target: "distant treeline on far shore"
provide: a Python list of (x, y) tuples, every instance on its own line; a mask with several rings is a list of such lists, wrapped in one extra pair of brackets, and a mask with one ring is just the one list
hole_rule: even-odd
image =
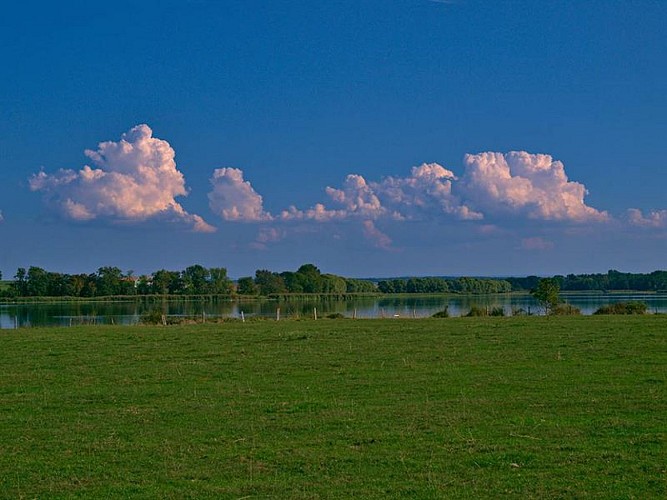
[[(440, 293), (483, 294), (533, 290), (541, 278), (537, 276), (498, 278), (482, 278), (460, 277), (456, 278), (432, 277), (381, 279), (355, 279), (323, 273), (313, 264), (304, 264), (297, 271), (274, 272), (267, 270), (257, 270), (254, 276), (243, 277), (234, 282), (228, 277), (226, 268), (206, 268), (200, 265), (190, 266), (181, 271), (160, 270), (148, 275), (135, 276), (132, 271), (124, 272), (116, 267), (101, 267), (93, 274), (69, 274), (47, 271), (38, 267), (18, 268), (13, 280), (0, 284), (0, 297), (93, 297), (147, 295), (174, 295), (273, 296), (289, 294), (312, 294), (344, 296), (351, 294)], [(615, 291), (622, 290), (645, 291), (667, 291), (667, 271), (657, 271), (647, 274), (624, 273), (611, 270), (604, 274), (557, 275), (553, 277), (558, 281), (561, 291)]]

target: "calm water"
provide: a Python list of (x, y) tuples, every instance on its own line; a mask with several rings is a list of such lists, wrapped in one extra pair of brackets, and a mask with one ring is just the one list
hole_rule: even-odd
[[(312, 317), (315, 308), (319, 317), (338, 313), (350, 318), (405, 317), (427, 317), (447, 307), (451, 316), (464, 315), (473, 306), (486, 308), (503, 307), (508, 316), (512, 310), (523, 309), (536, 315), (542, 312), (530, 295), (488, 295), (490, 296), (405, 297), (359, 298), (345, 301), (329, 300), (304, 300), (283, 302), (271, 301), (254, 301), (242, 302), (218, 300), (176, 300), (164, 301), (148, 299), (123, 302), (58, 303), (17, 305), (11, 304), (0, 304), (0, 329), (35, 326), (63, 326), (87, 324), (118, 324), (129, 325), (138, 323), (142, 315), (155, 310), (170, 317), (194, 317), (203, 318), (227, 317), (240, 318), (242, 313), (246, 318), (257, 317), (275, 318), (278, 307), (282, 318)], [(615, 302), (632, 300), (646, 302), (650, 312), (667, 313), (667, 294), (606, 295), (602, 294), (576, 295), (561, 294), (564, 301), (581, 309), (583, 314), (592, 314), (599, 306)]]

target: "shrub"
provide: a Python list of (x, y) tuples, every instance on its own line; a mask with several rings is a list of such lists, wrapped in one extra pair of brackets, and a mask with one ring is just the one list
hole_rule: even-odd
[(449, 318), (448, 307), (447, 305), (444, 309), (438, 312), (437, 312), (430, 317), (434, 318)]
[(649, 308), (644, 302), (631, 301), (629, 302), (620, 302), (599, 307), (593, 314), (600, 315), (611, 314), (622, 315), (645, 314)]
[(581, 315), (581, 310), (578, 308), (569, 304), (559, 304), (550, 312), (554, 315)]
[(503, 307), (498, 306), (493, 308), (490, 313), (490, 316), (505, 316), (505, 311)]
[(142, 315), (140, 319), (140, 323), (144, 324), (153, 325), (163, 324), (165, 317), (161, 309), (153, 309), (148, 311)]
[(326, 318), (331, 319), (343, 319), (346, 317), (342, 314), (340, 313), (331, 313), (326, 316)]
[(472, 306), (470, 310), (466, 315), (466, 317), (475, 317), (488, 316), (488, 312), (486, 308), (484, 308), (477, 306)]
[(527, 316), (532, 315), (532, 313), (523, 308), (519, 307), (520, 308), (512, 308), (511, 313), (512, 316)]

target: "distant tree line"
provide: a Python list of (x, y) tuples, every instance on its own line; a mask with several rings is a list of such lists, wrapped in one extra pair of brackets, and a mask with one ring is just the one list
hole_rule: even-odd
[[(553, 277), (558, 283), (561, 291), (618, 291), (622, 290), (645, 291), (667, 291), (667, 271), (655, 271), (647, 274), (635, 273), (625, 273), (610, 269), (606, 274), (569, 274), (565, 276), (559, 275)], [(535, 290), (540, 279), (535, 275), (522, 278), (505, 278), (512, 286), (512, 291)]]
[(478, 294), (512, 292), (512, 287), (511, 283), (505, 280), (492, 279), (470, 278), (466, 277), (460, 278), (443, 278), (431, 277), (427, 278), (396, 279), (379, 281), (377, 285), (379, 291), (383, 293), (445, 293), (449, 292), (458, 293), (471, 293)]

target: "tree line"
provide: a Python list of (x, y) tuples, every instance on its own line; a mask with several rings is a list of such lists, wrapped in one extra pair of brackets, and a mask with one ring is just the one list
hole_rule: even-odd
[(10, 285), (0, 292), (0, 296), (11, 297), (94, 297), (148, 295), (171, 295), (190, 296), (213, 295), (231, 296), (235, 295), (266, 296), (281, 294), (315, 294), (338, 295), (354, 293), (377, 293), (377, 286), (371, 281), (346, 278), (331, 274), (324, 274), (314, 265), (307, 263), (294, 272), (277, 273), (266, 270), (257, 270), (254, 277), (242, 277), (235, 283), (228, 277), (226, 268), (206, 268), (197, 264), (180, 271), (159, 270), (149, 275), (134, 276), (132, 271), (124, 272), (117, 267), (102, 267), (92, 274), (67, 274), (48, 271), (39, 267), (19, 268)]
[[(656, 271), (644, 274), (640, 273), (626, 273), (615, 270), (610, 270), (606, 273), (588, 274), (573, 274), (553, 276), (562, 291), (620, 291), (624, 290), (641, 291), (667, 291), (667, 271)], [(512, 286), (513, 291), (535, 290), (541, 277), (529, 276), (522, 278), (505, 278)]]
[[(254, 276), (243, 277), (234, 282), (228, 277), (226, 268), (219, 267), (207, 268), (197, 264), (180, 271), (159, 270), (149, 275), (134, 276), (132, 271), (124, 272), (117, 267), (105, 266), (90, 274), (67, 274), (48, 271), (36, 266), (18, 269), (13, 280), (0, 289), (0, 296), (11, 297), (92, 297), (146, 295), (175, 295), (272, 296), (286, 294), (306, 294), (339, 295), (367, 293), (395, 294), (400, 293), (466, 293), (483, 294), (535, 290), (542, 278), (534, 276), (497, 279), (464, 277), (456, 278), (432, 277), (391, 279), (375, 281), (349, 278), (323, 273), (314, 264), (304, 264), (295, 271), (287, 271), (279, 273), (264, 269), (257, 270)], [(552, 278), (561, 291), (611, 291), (616, 290), (667, 291), (667, 271), (657, 271), (647, 274), (625, 273), (611, 270), (604, 274), (557, 275)]]
[(445, 278), (429, 277), (424, 278), (395, 279), (379, 281), (377, 285), (379, 291), (383, 293), (472, 293), (477, 294), (500, 293), (513, 291), (511, 283), (505, 280), (462, 277), (463, 278)]

